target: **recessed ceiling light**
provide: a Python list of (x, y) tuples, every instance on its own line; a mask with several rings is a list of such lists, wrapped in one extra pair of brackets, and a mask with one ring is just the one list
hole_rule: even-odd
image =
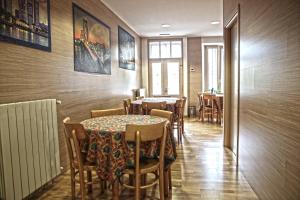
[(220, 21), (212, 21), (211, 24), (214, 25), (220, 24)]
[(161, 27), (166, 28), (170, 27), (172, 25), (168, 24), (162, 24)]
[(169, 33), (161, 33), (160, 36), (169, 36), (171, 34)]

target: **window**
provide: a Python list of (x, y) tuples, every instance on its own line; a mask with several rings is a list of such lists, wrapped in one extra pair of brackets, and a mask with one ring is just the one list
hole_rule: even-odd
[(212, 89), (218, 92), (223, 92), (224, 90), (224, 53), (223, 46), (217, 45), (206, 45), (204, 48), (204, 63), (203, 84), (203, 91), (207, 91)]
[(161, 63), (153, 63), (152, 66), (152, 85), (153, 95), (161, 95), (162, 91), (161, 70), (162, 70), (161, 67), (162, 69)]
[(167, 41), (153, 41), (149, 42), (149, 55), (150, 59), (156, 59), (163, 58), (161, 59), (174, 58), (181, 58), (182, 56), (182, 44), (181, 40), (175, 40), (171, 41), (165, 40)]
[(150, 45), (149, 46), (150, 58), (160, 58), (160, 51), (159, 42), (152, 42), (148, 44)]
[(182, 56), (182, 52), (181, 41), (172, 41), (172, 58), (181, 58)]

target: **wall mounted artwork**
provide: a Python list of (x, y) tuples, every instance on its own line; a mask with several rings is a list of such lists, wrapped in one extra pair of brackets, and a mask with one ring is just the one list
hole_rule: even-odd
[(118, 30), (118, 36), (119, 54), (119, 67), (125, 69), (131, 70), (135, 70), (135, 38), (131, 35), (125, 30), (121, 27), (119, 25)]
[(98, 19), (93, 16), (79, 7), (73, 3), (73, 20), (74, 42), (74, 69), (75, 71), (91, 73), (105, 74), (110, 75), (111, 73), (111, 49), (110, 28), (105, 24)]
[(51, 41), (50, 18), (50, 0), (0, 0), (0, 41), (10, 42), (21, 45), (39, 49), (47, 51), (51, 51)]

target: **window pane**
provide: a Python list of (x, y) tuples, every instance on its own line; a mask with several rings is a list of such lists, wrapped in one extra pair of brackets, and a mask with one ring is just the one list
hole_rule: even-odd
[(157, 58), (161, 57), (159, 55), (159, 42), (150, 42), (149, 45), (150, 58)]
[(171, 62), (167, 63), (168, 81), (168, 95), (179, 95), (179, 73), (180, 67), (178, 62)]
[(208, 89), (210, 89), (214, 88), (214, 90), (217, 90), (218, 86), (217, 80), (217, 55), (218, 49), (216, 48), (208, 48)]
[(169, 41), (165, 41), (160, 43), (161, 45), (161, 58), (170, 58), (170, 43)]
[(152, 88), (153, 92), (152, 90), (153, 95), (162, 95), (162, 87), (161, 83), (162, 85), (161, 72), (161, 63), (152, 63)]
[(172, 41), (172, 58), (181, 58), (182, 56), (182, 52), (181, 41)]

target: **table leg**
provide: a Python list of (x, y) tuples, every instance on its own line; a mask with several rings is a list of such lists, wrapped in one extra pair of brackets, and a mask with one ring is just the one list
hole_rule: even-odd
[(112, 189), (112, 199), (115, 200), (119, 200), (119, 184), (118, 180), (116, 180), (113, 182)]
[(167, 168), (165, 171), (164, 169), (164, 193), (165, 197), (168, 197), (169, 195), (169, 173)]
[[(91, 171), (87, 171), (87, 178), (88, 182), (92, 183), (90, 182), (92, 182), (92, 172)], [(88, 193), (91, 193), (92, 191), (92, 184), (89, 184), (87, 187), (88, 189)]]

